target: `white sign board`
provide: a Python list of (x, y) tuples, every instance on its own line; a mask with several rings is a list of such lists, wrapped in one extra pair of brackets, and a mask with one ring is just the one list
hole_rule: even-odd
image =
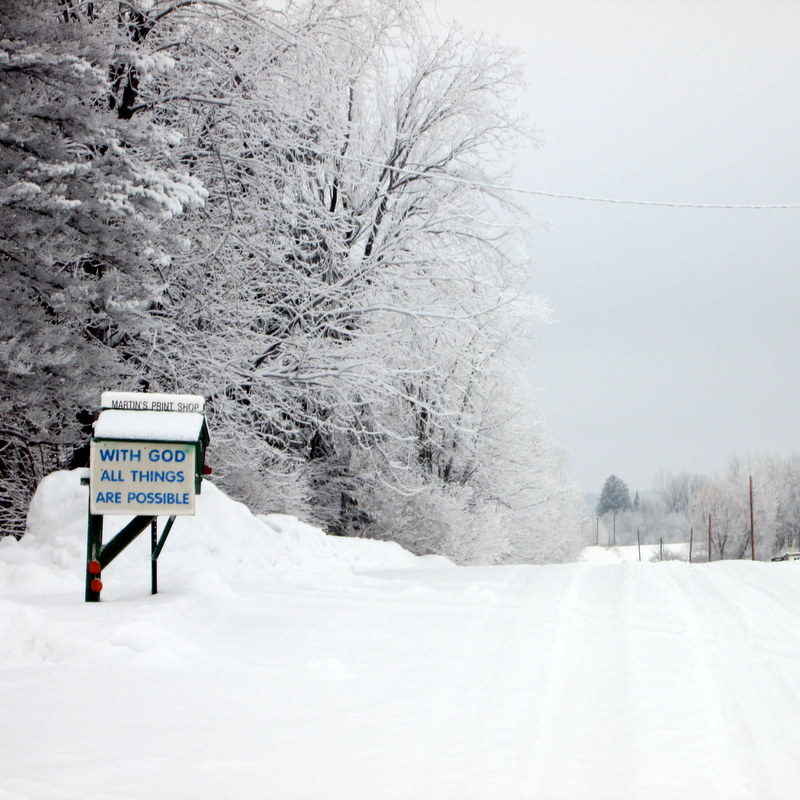
[(90, 442), (90, 513), (94, 515), (193, 515), (195, 502), (195, 448), (194, 444), (103, 440)]

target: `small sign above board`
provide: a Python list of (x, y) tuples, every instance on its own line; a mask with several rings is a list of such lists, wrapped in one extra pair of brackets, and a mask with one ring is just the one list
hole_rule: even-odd
[(101, 409), (110, 409), (144, 411), (186, 412), (203, 413), (205, 402), (203, 397), (199, 395), (124, 392), (106, 391), (101, 394)]

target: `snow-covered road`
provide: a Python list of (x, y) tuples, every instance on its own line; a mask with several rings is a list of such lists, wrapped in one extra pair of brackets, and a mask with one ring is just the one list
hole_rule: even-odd
[(0, 545), (0, 738), (0, 799), (104, 797), (125, 799), (424, 800), (604, 799), (757, 800), (800, 798), (800, 563), (637, 564), (464, 568), (413, 558), (384, 545), (323, 539), (278, 520), (284, 531), (263, 544), (274, 566), (241, 553), (242, 528), (223, 545), (201, 538), (174, 542), (171, 563), (164, 557), (161, 594), (151, 598), (135, 545), (121, 557), (117, 580), (109, 568), (105, 603), (85, 605), (72, 573), (82, 560), (81, 545), (7, 542)]

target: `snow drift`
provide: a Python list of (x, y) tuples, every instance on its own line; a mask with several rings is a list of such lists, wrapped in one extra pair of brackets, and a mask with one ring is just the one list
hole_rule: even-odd
[[(212, 569), (234, 581), (241, 570), (251, 573), (263, 570), (336, 570), (371, 569), (450, 564), (442, 557), (418, 558), (394, 543), (329, 536), (319, 529), (286, 515), (253, 515), (246, 506), (231, 499), (207, 479), (197, 500), (196, 515), (177, 518), (159, 561), (160, 566), (173, 571)], [(29, 532), (20, 543), (23, 554), (37, 552), (37, 559), (78, 574), (83, 582), (86, 554), (87, 488), (80, 485), (81, 470), (54, 473), (43, 480), (31, 503), (27, 526)], [(145, 551), (143, 535), (108, 568), (108, 587), (120, 581), (139, 580), (148, 572), (140, 554), (131, 557), (130, 550)], [(105, 522), (105, 542), (131, 518), (108, 516)]]
[[(236, 502), (206, 480), (198, 497), (195, 517), (178, 517), (159, 559), (159, 586), (161, 594), (213, 598), (235, 598), (244, 584), (266, 580), (269, 573), (290, 572), (295, 575), (304, 573), (453, 566), (446, 558), (436, 556), (416, 557), (395, 543), (327, 536), (322, 530), (285, 515), (254, 516), (243, 504)], [(26, 603), (32, 599), (70, 607), (83, 601), (86, 560), (88, 489), (79, 483), (83, 470), (56, 472), (44, 478), (32, 500), (27, 521), (28, 533), (20, 542), (8, 536), (0, 540), (0, 584), (7, 588), (0, 602), (0, 658), (53, 661), (80, 656), (81, 643), (75, 639), (69, 647), (70, 636), (56, 624), (44, 624), (40, 613)], [(104, 570), (103, 601), (140, 600), (150, 592), (149, 536), (144, 532)], [(109, 540), (131, 517), (111, 516), (105, 518), (104, 542)], [(153, 632), (155, 639), (167, 643), (168, 633)], [(106, 643), (118, 646), (118, 631)]]

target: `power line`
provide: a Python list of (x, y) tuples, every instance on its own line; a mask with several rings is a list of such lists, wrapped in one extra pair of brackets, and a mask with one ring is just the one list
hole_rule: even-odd
[(673, 208), (745, 210), (781, 210), (800, 209), (800, 203), (772, 204), (746, 204), (678, 202), (617, 198), (565, 193), (559, 193), (491, 183), (460, 177), (447, 173), (428, 170), (416, 170), (369, 159), (337, 154), (337, 158), (354, 161), (358, 163), (396, 172), (414, 177), (437, 178), (492, 191), (500, 191), (539, 197), (598, 203)]
[(710, 209), (772, 210), (777, 209), (800, 209), (800, 204), (733, 204), (676, 202), (662, 201), (640, 200), (554, 193), (536, 190), (529, 190), (509, 186), (508, 191), (537, 196), (552, 198), (601, 203), (673, 208)]

